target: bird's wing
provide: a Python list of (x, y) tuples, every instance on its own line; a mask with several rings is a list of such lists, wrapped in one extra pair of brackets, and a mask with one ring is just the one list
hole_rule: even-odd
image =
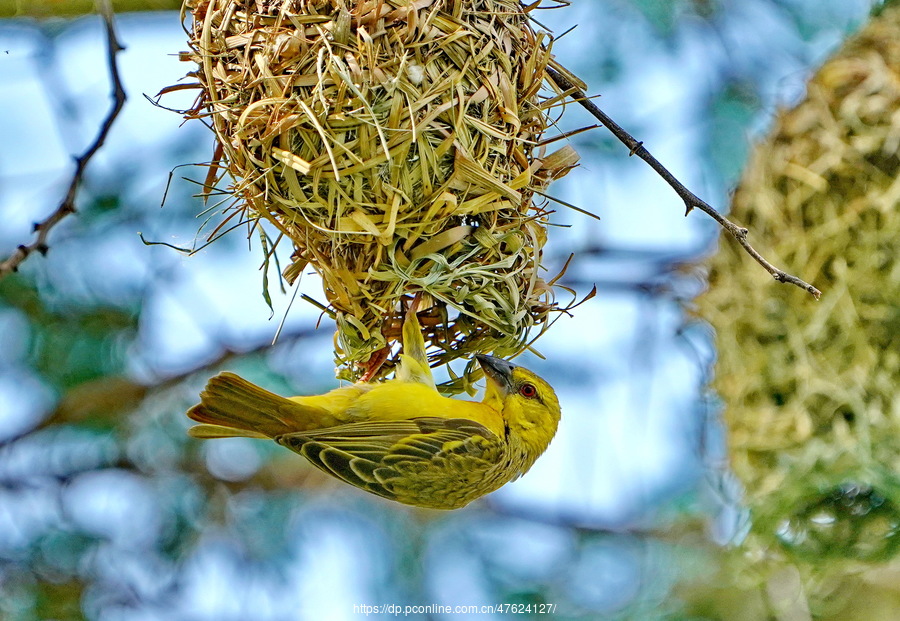
[[(469, 460), (481, 463), (496, 463), (498, 457), (492, 453), (502, 450), (497, 436), (479, 423), (466, 419), (445, 419), (433, 417), (422, 417), (398, 421), (371, 421), (347, 424), (318, 431), (286, 434), (276, 438), (277, 442), (302, 455), (321, 470), (357, 487), (390, 499), (404, 494), (412, 474), (430, 471), (439, 471), (451, 461)], [(434, 472), (437, 478), (447, 473)]]

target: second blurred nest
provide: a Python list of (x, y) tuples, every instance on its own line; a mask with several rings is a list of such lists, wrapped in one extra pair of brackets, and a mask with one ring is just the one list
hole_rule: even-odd
[[(251, 222), (263, 217), (294, 243), (292, 262), (284, 274), (292, 283), (308, 265), (322, 275), (328, 306), (337, 321), (336, 354), (352, 380), (373, 369), (399, 336), (402, 297), (422, 293), (432, 310), (420, 319), (438, 364), (481, 351), (511, 356), (525, 348), (531, 328), (544, 327), (556, 306), (551, 286), (539, 276), (548, 212), (532, 198), (578, 162), (570, 146), (548, 155), (539, 146), (550, 108), (561, 103), (560, 93), (541, 93), (547, 65), (563, 71), (550, 57), (550, 35), (533, 31), (526, 9), (512, 0), (438, 0), (353, 2), (342, 0), (187, 0), (185, 8), (193, 14), (191, 45), (203, 91), (193, 114), (210, 118), (219, 143), (209, 181), (226, 169), (233, 180), (234, 208)], [(372, 377), (386, 373), (389, 363)]]
[(734, 199), (732, 214), (772, 246), (763, 252), (783, 264), (808, 266), (805, 276), (822, 286), (823, 297), (813, 305), (798, 288), (773, 297), (765, 273), (743, 269), (741, 251), (725, 244), (712, 261), (709, 290), (700, 300), (701, 313), (718, 329), (718, 357), (715, 387), (728, 405), (726, 413), (734, 469), (746, 486), (754, 521), (752, 536), (769, 549), (781, 549), (821, 570), (825, 556), (867, 562), (894, 559), (900, 551), (900, 269), (897, 252), (900, 208), (900, 5), (884, 11), (819, 70), (809, 84), (807, 98), (794, 109), (781, 113), (771, 137), (758, 146)]

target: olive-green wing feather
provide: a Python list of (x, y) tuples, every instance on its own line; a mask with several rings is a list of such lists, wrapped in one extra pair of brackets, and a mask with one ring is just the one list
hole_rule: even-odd
[(302, 455), (321, 470), (357, 487), (389, 499), (425, 506), (437, 506), (442, 500), (433, 501), (432, 494), (443, 494), (442, 487), (454, 488), (480, 478), (485, 468), (496, 464), (503, 449), (497, 437), (483, 425), (467, 419), (445, 419), (434, 417), (424, 417), (400, 421), (372, 421), (353, 423), (316, 431), (285, 434), (275, 438), (277, 442)]

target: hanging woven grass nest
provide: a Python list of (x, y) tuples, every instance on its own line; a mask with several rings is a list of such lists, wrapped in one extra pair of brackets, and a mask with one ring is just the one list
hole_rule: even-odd
[(337, 321), (335, 349), (342, 377), (375, 379), (393, 367), (404, 298), (419, 294), (420, 319), (434, 364), (444, 364), (477, 351), (512, 356), (527, 347), (533, 329), (545, 330), (556, 305), (551, 285), (540, 274), (549, 213), (540, 192), (578, 163), (570, 146), (548, 154), (541, 143), (551, 108), (561, 104), (563, 94), (544, 90), (546, 66), (565, 71), (550, 57), (551, 36), (533, 30), (527, 9), (514, 0), (186, 0), (184, 10), (192, 15), (190, 59), (196, 62), (202, 93), (191, 115), (209, 118), (219, 146), (210, 170), (210, 185), (226, 170), (235, 200), (230, 208), (248, 221), (267, 220), (295, 248), (284, 276), (291, 284), (309, 266), (322, 276), (326, 301), (320, 305)]
[(733, 214), (771, 247), (759, 250), (785, 266), (806, 266), (804, 277), (820, 286), (824, 295), (815, 303), (802, 290), (770, 288), (767, 274), (745, 268), (741, 250), (725, 243), (711, 261), (710, 286), (699, 302), (699, 313), (717, 329), (718, 358), (714, 388), (723, 397), (733, 469), (745, 486), (752, 522), (748, 546), (775, 569), (756, 576), (779, 576), (778, 562), (796, 565), (803, 592), (814, 618), (855, 618), (859, 611), (847, 597), (868, 602), (860, 593), (881, 589), (896, 606), (900, 593), (896, 577), (900, 562), (900, 405), (900, 111), (900, 6), (891, 6), (880, 15), (819, 70), (809, 84), (806, 101), (780, 115), (771, 137), (758, 146), (733, 200)]

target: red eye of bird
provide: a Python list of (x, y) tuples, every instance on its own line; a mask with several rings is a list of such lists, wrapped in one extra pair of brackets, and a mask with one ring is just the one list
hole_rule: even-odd
[(519, 393), (523, 396), (527, 398), (535, 398), (537, 395), (537, 391), (534, 385), (529, 383), (527, 383), (520, 386)]

